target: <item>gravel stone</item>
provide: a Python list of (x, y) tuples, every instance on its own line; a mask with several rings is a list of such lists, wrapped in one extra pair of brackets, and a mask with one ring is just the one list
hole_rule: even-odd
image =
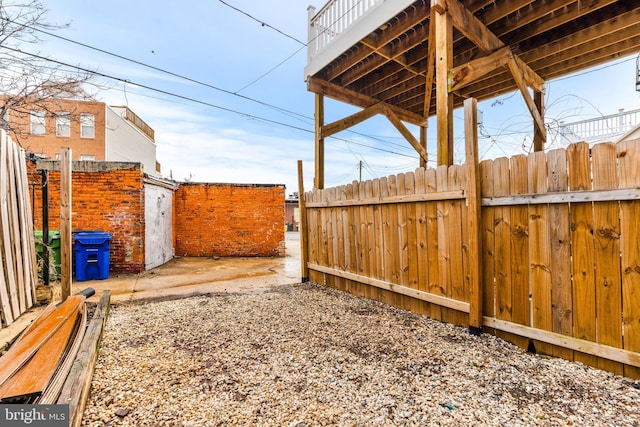
[[(311, 283), (274, 288), (271, 292), (256, 295), (220, 294), (137, 305), (113, 307), (105, 330), (83, 423), (92, 426), (322, 426), (326, 425), (359, 426), (640, 426), (640, 383), (577, 363), (534, 355), (489, 334), (474, 336), (466, 330)], [(129, 408), (123, 418), (112, 408)]]

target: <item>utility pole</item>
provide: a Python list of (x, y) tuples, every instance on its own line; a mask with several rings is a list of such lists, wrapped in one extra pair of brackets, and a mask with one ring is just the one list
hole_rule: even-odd
[(362, 182), (362, 172), (363, 162), (361, 159), (359, 162), (359, 182)]

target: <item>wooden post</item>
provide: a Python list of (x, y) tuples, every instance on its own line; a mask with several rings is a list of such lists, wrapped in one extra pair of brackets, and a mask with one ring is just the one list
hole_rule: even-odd
[(303, 167), (302, 160), (298, 160), (298, 169), (299, 201), (300, 228), (299, 232), (300, 234), (301, 256), (301, 282), (304, 283), (309, 280), (308, 265), (307, 267), (308, 257), (308, 226), (305, 205), (305, 199), (303, 175)]
[[(544, 149), (545, 137), (538, 129), (534, 124), (534, 140), (533, 144), (534, 152), (541, 151)], [(534, 103), (538, 111), (543, 119), (544, 121), (544, 92), (534, 90)]]
[(315, 170), (314, 187), (317, 189), (324, 189), (324, 138), (322, 135), (322, 128), (324, 125), (324, 96), (321, 94), (316, 94), (315, 97)]
[(61, 239), (60, 243), (61, 257), (61, 300), (64, 302), (69, 296), (71, 292), (72, 262), (71, 258), (72, 254), (72, 150), (66, 147), (61, 149), (60, 164), (61, 177), (60, 180), (61, 185), (60, 194), (60, 219)]
[(480, 230), (481, 212), (481, 195), (480, 188), (478, 154), (477, 147), (478, 141), (477, 118), (477, 100), (473, 98), (464, 100), (464, 123), (466, 154), (466, 161), (468, 193), (467, 197), (468, 209), (469, 244), (469, 269), (470, 291), (469, 302), (470, 306), (469, 319), (469, 327), (471, 332), (480, 333), (482, 328), (482, 311), (483, 303), (482, 299), (483, 291), (481, 279), (481, 259), (480, 255), (482, 250)]
[[(436, 56), (436, 103), (437, 125), (437, 165), (453, 165), (453, 94), (449, 93), (448, 86), (448, 76), (449, 72), (453, 67), (453, 30), (451, 16), (444, 10), (441, 14), (438, 10), (438, 13), (433, 14), (435, 21), (435, 34), (436, 38), (435, 42)], [(437, 0), (432, 0), (432, 8), (434, 4)]]
[[(427, 150), (427, 127), (425, 126), (420, 126), (420, 144), (424, 149), (426, 153)], [(428, 159), (424, 159), (421, 155), (419, 166), (422, 168), (426, 169), (427, 165)]]
[(48, 182), (48, 170), (41, 170), (42, 190), (42, 221), (43, 225), (42, 230), (42, 244), (43, 278), (44, 286), (50, 286), (50, 278), (49, 271), (50, 267), (49, 256), (49, 223), (48, 198), (49, 200), (48, 191), (49, 187)]

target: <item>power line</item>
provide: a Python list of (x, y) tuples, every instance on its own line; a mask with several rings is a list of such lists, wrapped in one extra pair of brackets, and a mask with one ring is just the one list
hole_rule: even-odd
[[(228, 108), (172, 92), (142, 84), (126, 79), (91, 70), (85, 68), (35, 54), (6, 46), (0, 46), (1, 48), (46, 61), (109, 79), (124, 83), (128, 83), (152, 91), (181, 99), (213, 108), (243, 116), (243, 117), (281, 126), (308, 133), (315, 134), (315, 131), (251, 114)], [(407, 157), (415, 157), (399, 153), (341, 138), (331, 137), (333, 139), (379, 151)]]
[(264, 27), (268, 27), (281, 34), (289, 38), (306, 47), (307, 44), (288, 34), (258, 19), (246, 12), (234, 6), (233, 6), (222, 0), (219, 0), (219, 2), (232, 9), (242, 14), (259, 23)]
[(296, 112), (279, 107), (272, 104), (249, 97), (214, 85), (209, 83), (204, 82), (161, 68), (133, 59), (93, 46), (74, 40), (31, 26), (27, 24), (23, 24), (4, 18), (5, 21), (11, 22), (17, 25), (21, 25), (55, 38), (59, 39), (114, 57), (169, 75), (193, 83), (218, 91), (250, 101), (273, 109), (282, 112), (298, 116), (309, 119), (309, 117)]

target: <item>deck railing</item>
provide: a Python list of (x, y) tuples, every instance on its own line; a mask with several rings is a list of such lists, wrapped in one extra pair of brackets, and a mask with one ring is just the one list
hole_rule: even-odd
[(152, 141), (155, 142), (155, 133), (153, 128), (152, 128), (138, 116), (126, 106), (112, 106), (112, 108), (120, 114), (124, 118), (131, 123), (143, 133)]
[(341, 34), (350, 26), (375, 6), (385, 1), (383, 0), (330, 0), (316, 15), (314, 6), (309, 6), (308, 10), (309, 14), (308, 49), (309, 59), (322, 50), (334, 39)]

